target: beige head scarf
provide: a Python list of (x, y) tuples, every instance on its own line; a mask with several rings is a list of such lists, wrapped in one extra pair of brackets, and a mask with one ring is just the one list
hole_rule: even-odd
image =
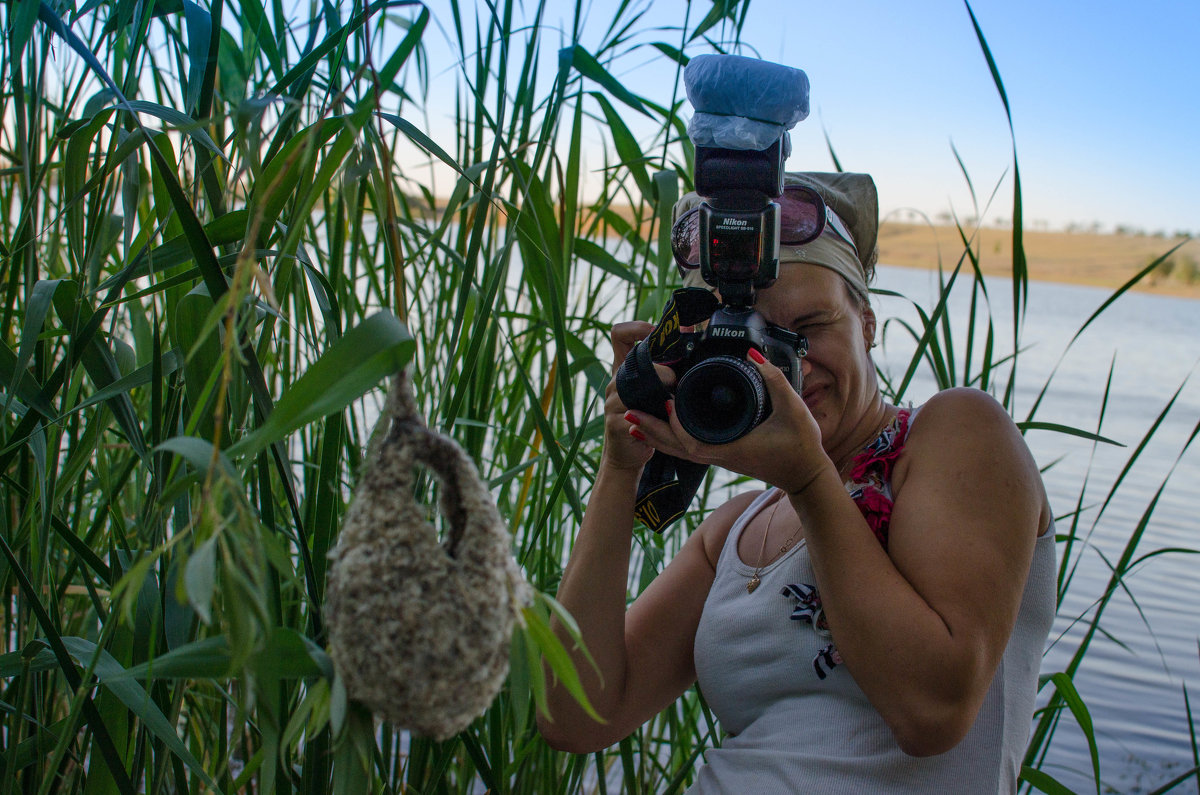
[[(790, 172), (785, 174), (785, 185), (803, 185), (818, 191), (830, 211), (841, 220), (854, 239), (853, 247), (828, 229), (817, 239), (803, 246), (780, 245), (780, 262), (800, 262), (818, 265), (833, 270), (841, 275), (859, 297), (865, 300), (868, 296), (868, 283), (877, 258), (878, 212), (878, 197), (873, 179), (867, 174), (849, 173)], [(685, 195), (673, 206), (673, 222), (704, 199), (693, 192)], [(690, 273), (685, 282), (699, 287), (703, 283), (697, 270), (694, 277)]]

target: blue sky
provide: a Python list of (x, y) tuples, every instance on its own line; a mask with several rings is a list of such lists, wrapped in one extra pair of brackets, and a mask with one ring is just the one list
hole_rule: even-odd
[[(977, 0), (971, 3), (1000, 71), (1010, 101), (1027, 227), (1100, 224), (1106, 229), (1123, 226), (1151, 231), (1200, 230), (1200, 135), (1200, 1), (1144, 0), (1139, 4), (1053, 0)], [(999, 187), (984, 219), (1011, 219), (1013, 146), (1003, 108), (962, 1), (916, 0), (906, 3), (877, 0), (753, 0), (743, 33), (743, 53), (803, 69), (812, 83), (811, 116), (794, 128), (790, 169), (829, 170), (832, 166), (823, 138), (827, 133), (844, 169), (871, 172), (879, 185), (883, 212), (913, 209), (935, 218), (951, 211), (964, 218), (976, 213), (952, 144), (962, 159), (982, 207)], [(624, 59), (617, 77), (636, 91), (656, 80), (671, 79), (670, 65), (647, 52)], [(631, 1), (633, 7), (647, 11), (639, 26), (678, 26), (688, 6), (685, 0)], [(585, 27), (583, 46), (596, 43), (613, 15), (617, 0), (583, 2), (597, 28)], [(575, 3), (549, 0), (546, 24), (569, 26)], [(451, 24), (444, 0), (429, 3), (444, 28)], [(693, 19), (711, 8), (706, 0), (694, 2)], [(662, 41), (674, 41), (679, 35), (664, 31)]]
[[(1001, 74), (1010, 104), (1027, 219), (1059, 225), (1096, 221), (1155, 230), (1200, 229), (1200, 149), (1197, 145), (1200, 115), (1200, 3), (1154, 0), (1138, 3), (1002, 0), (976, 0), (972, 6)], [(752, 5), (745, 37), (766, 58), (804, 68), (811, 79), (813, 114), (796, 133), (797, 151), (820, 157), (824, 125), (846, 169), (871, 171), (877, 176), (886, 207), (913, 206), (935, 215), (949, 208), (970, 215), (970, 199), (950, 144), (957, 148), (980, 195), (990, 193), (1011, 163), (1012, 147), (1002, 106), (963, 3), (944, 0), (899, 3), (868, 0), (790, 3), (773, 0)], [(1011, 172), (988, 216), (1011, 217)]]

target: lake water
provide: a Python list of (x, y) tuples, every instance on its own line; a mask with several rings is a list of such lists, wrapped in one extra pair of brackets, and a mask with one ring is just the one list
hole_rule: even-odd
[[(1121, 297), (1067, 349), (1075, 333), (1112, 292), (1101, 289), (1040, 283), (1031, 286), (1018, 367), (1014, 415), (1024, 420), (1050, 374), (1058, 367), (1035, 419), (1097, 432), (1126, 446), (1100, 445), (1052, 431), (1030, 431), (1026, 438), (1042, 468), (1061, 534), (1070, 531), (1071, 514), (1082, 501), (1078, 541), (1069, 558), (1076, 571), (1064, 598), (1042, 668), (1045, 675), (1066, 669), (1127, 542), (1166, 481), (1133, 559), (1161, 549), (1200, 549), (1200, 523), (1195, 505), (1200, 474), (1200, 449), (1181, 451), (1200, 420), (1200, 386), (1193, 371), (1200, 356), (1200, 301), (1130, 293)], [(1149, 792), (1194, 766), (1184, 693), (1185, 685), (1200, 723), (1200, 556), (1180, 551), (1155, 555), (1132, 570), (1103, 614), (1100, 628), (1074, 680), (1095, 724), (1105, 790), (1124, 793)], [(1076, 792), (1095, 791), (1087, 742), (1069, 714), (1060, 723), (1042, 768)], [(930, 310), (936, 303), (936, 273), (880, 266), (875, 287), (897, 291)], [(1000, 349), (1011, 350), (1011, 281), (992, 278), (987, 281)], [(885, 370), (898, 370), (907, 363), (914, 343), (898, 324), (891, 323), (876, 358)], [(1179, 397), (1096, 521), (1124, 467), (1177, 390)], [(897, 298), (876, 298), (878, 317), (918, 318), (910, 304)], [(964, 300), (952, 303), (950, 315), (956, 329), (966, 328), (968, 284), (955, 287)], [(915, 380), (906, 397), (919, 404), (935, 389), (926, 370)], [(1098, 425), (1110, 367), (1113, 376), (1102, 425)], [(1196, 792), (1195, 778), (1175, 791)]]

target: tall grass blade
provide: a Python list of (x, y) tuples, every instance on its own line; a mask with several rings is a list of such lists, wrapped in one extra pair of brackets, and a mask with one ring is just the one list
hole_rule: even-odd
[[(1023, 208), (1019, 164), (1016, 152), (1015, 134), (1012, 123), (1011, 109), (1001, 76), (985, 37), (969, 2), (963, 0), (970, 18), (996, 88), (1004, 107), (1013, 144), (1013, 170), (1014, 188), (1013, 192), (1012, 251), (1013, 317), (1013, 351), (1020, 351), (1019, 340), (1028, 299), (1028, 268), (1023, 235)], [(1015, 356), (1003, 401), (1003, 405), (1010, 406), (1015, 386), (1017, 363)]]
[(76, 658), (82, 660), (94, 660), (88, 667), (93, 668), (99, 681), (136, 715), (155, 737), (162, 742), (187, 765), (208, 786), (218, 792), (222, 791), (175, 733), (175, 729), (143, 688), (134, 681), (123, 677), (125, 670), (115, 658), (97, 645), (82, 638), (63, 637), (62, 642), (67, 651)]
[(1048, 391), (1051, 382), (1069, 351), (1085, 330), (1121, 297), (1169, 259), (1174, 252), (1192, 238), (1186, 238), (1182, 241), (1141, 269), (1110, 295), (1084, 322), (1068, 342), (1050, 374), (1044, 383), (1027, 416), (1031, 421)]
[(69, 684), (72, 693), (77, 694), (81, 701), (82, 714), (92, 732), (106, 767), (122, 795), (133, 795), (134, 787), (107, 727), (89, 694), (81, 689), (83, 682), (54, 623), (6, 540), (0, 535), (0, 553), (4, 556), (26, 599), (26, 604), (33, 613), (55, 658), (61, 672)]
[(415, 344), (407, 329), (393, 316), (387, 313), (378, 313), (347, 332), (305, 371), (276, 405), (274, 410), (255, 431), (243, 437), (226, 451), (228, 456), (253, 455), (265, 447), (282, 439), (290, 432), (328, 415), (338, 413), (388, 375), (398, 372), (410, 360)]
[(1021, 781), (1033, 785), (1038, 791), (1054, 795), (1075, 795), (1074, 791), (1059, 782), (1043, 770), (1023, 765), (1020, 777)]

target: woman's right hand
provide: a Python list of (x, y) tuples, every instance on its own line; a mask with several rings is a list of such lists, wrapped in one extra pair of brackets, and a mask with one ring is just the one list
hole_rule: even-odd
[[(632, 348), (653, 331), (653, 324), (643, 321), (628, 321), (614, 325), (611, 332), (611, 341), (614, 358), (612, 368), (613, 377), (606, 388), (605, 413), (605, 437), (603, 453), (604, 461), (615, 468), (640, 470), (653, 454), (654, 450), (639, 437), (637, 425), (642, 415), (636, 411), (632, 411), (623, 403), (616, 389), (615, 374)], [(673, 371), (663, 365), (655, 365), (656, 371), (667, 387), (673, 386), (675, 377)]]

